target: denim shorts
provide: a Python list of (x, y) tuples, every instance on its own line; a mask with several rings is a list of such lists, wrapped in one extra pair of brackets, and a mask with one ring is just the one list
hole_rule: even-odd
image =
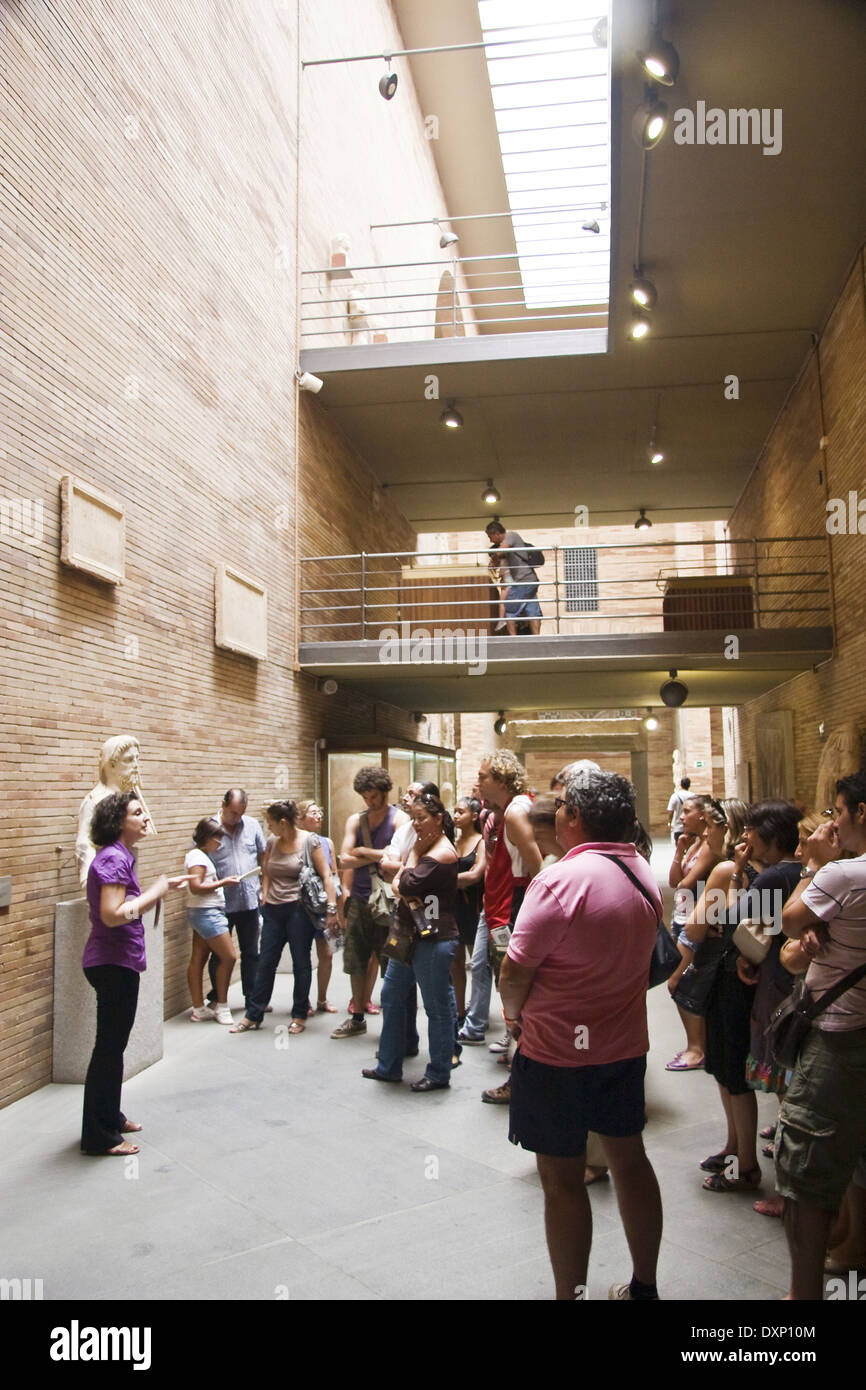
[(512, 1065), (509, 1140), (532, 1152), (552, 1157), (578, 1157), (586, 1153), (587, 1136), (590, 1129), (601, 1136), (628, 1137), (641, 1133), (645, 1125), (644, 1082), (646, 1067), (646, 1055), (612, 1063), (573, 1067), (562, 1067), (539, 1063), (522, 1055), (518, 1049)]
[(229, 931), (229, 922), (224, 912), (220, 909), (211, 907), (212, 908), (189, 908), (187, 914), (189, 923), (202, 938), (206, 940), (214, 938)]
[(504, 610), (505, 618), (511, 620), (537, 618), (542, 616), (540, 607), (537, 601), (538, 583), (526, 583), (524, 584), (513, 584), (509, 587), (507, 597), (504, 604)]

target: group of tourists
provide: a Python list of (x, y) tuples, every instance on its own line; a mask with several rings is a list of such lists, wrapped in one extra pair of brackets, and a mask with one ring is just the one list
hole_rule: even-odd
[[(97, 995), (97, 1038), (85, 1085), (82, 1150), (95, 1154), (135, 1154), (129, 1135), (141, 1129), (120, 1110), (123, 1053), (133, 1023), (144, 950), (143, 912), (174, 889), (185, 889), (193, 936), (189, 970), (192, 1022), (214, 1021), (240, 1034), (261, 1028), (285, 945), (291, 953), (293, 982), (290, 1034), (303, 1034), (312, 1015), (337, 1012), (327, 995), (336, 944), (352, 984), (348, 1017), (330, 1033), (335, 1042), (365, 1037), (380, 968), (382, 1025), (376, 1054), (361, 1077), (398, 1086), (406, 1063), (419, 1055), (418, 992), (426, 1014), (429, 1060), (409, 1086), (416, 1095), (447, 1090), (464, 1047), (486, 1045), (493, 983), (499, 988), (504, 1033), (489, 1046), (509, 1076), (481, 1094), (485, 1103), (509, 1105), (509, 1139), (536, 1154), (557, 1299), (584, 1294), (592, 1226), (587, 1185), (612, 1177), (632, 1259), (632, 1278), (610, 1289), (612, 1299), (654, 1301), (662, 1215), (658, 1184), (643, 1145), (647, 1026), (646, 997), (651, 964), (667, 934), (648, 836), (636, 818), (634, 789), (626, 779), (585, 761), (562, 768), (546, 797), (529, 794), (525, 770), (513, 753), (502, 748), (482, 759), (475, 787), (449, 814), (434, 783), (412, 782), (397, 807), (389, 801), (392, 781), (384, 767), (362, 767), (352, 783), (365, 808), (348, 817), (338, 857), (315, 802), (278, 801), (268, 806), (266, 838), (241, 788), (228, 789), (217, 814), (196, 824), (182, 874), (140, 891), (133, 852), (145, 829), (146, 811), (133, 792), (111, 795), (96, 805), (90, 834), (98, 849), (86, 883), (92, 927), (83, 964)], [(866, 773), (839, 781), (835, 806), (817, 818), (786, 801), (744, 803), (690, 795), (684, 799), (670, 879), (676, 894), (672, 930), (680, 960), (667, 982), (686, 1027), (686, 1047), (667, 1065), (670, 1071), (706, 1070), (717, 1081), (727, 1132), (719, 1151), (700, 1161), (710, 1193), (753, 1191), (759, 1184), (756, 1090), (783, 1098), (774, 1137), (778, 1193), (757, 1210), (783, 1216), (792, 1258), (791, 1298), (821, 1298), (825, 1258), (835, 1267), (866, 1252)], [(780, 1066), (764, 1033), (770, 1016), (804, 973), (815, 1014), (795, 1066)], [(236, 1022), (227, 1003), (235, 956), (237, 938), (245, 1011)], [(317, 991), (311, 999), (313, 944), (317, 955)]]

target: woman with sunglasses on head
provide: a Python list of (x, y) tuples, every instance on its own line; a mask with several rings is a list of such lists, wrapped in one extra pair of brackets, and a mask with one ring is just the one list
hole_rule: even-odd
[[(342, 889), (339, 878), (335, 873), (336, 855), (333, 840), (321, 834), (324, 810), (315, 802), (305, 800), (298, 804), (298, 823), (301, 829), (317, 835), (333, 878), (336, 897), (336, 918), (329, 924), (341, 932), (345, 930), (341, 897)], [(317, 1012), (332, 1013), (338, 1012), (337, 1008), (327, 1000), (327, 989), (331, 978), (333, 961), (333, 948), (323, 928), (314, 926), (314, 936), (317, 959)]]
[(402, 1067), (406, 1049), (406, 999), (417, 982), (427, 1015), (430, 1059), (424, 1077), (410, 1086), (414, 1092), (423, 1093), (449, 1088), (456, 1026), (456, 1005), (450, 970), (459, 939), (454, 907), (457, 892), (458, 858), (453, 842), (453, 823), (440, 798), (423, 792), (410, 807), (416, 838), (407, 862), (396, 873), (391, 884), (397, 897), (400, 927), (414, 937), (414, 950), (408, 964), (389, 959), (382, 991), (383, 1024), (376, 1067), (362, 1070), (367, 1079), (397, 1083), (402, 1080)]
[[(722, 803), (710, 797), (695, 795), (686, 800), (682, 810), (683, 831), (678, 838), (669, 876), (669, 885), (676, 890), (671, 928), (684, 962), (667, 983), (671, 993), (691, 958), (691, 953), (682, 948), (681, 937), (689, 912), (689, 906), (699, 899), (704, 890), (707, 876), (724, 857), (724, 848), (728, 827)], [(680, 1008), (679, 1013), (685, 1029), (687, 1044), (666, 1066), (667, 1071), (690, 1071), (704, 1067), (705, 1028), (703, 1019)]]

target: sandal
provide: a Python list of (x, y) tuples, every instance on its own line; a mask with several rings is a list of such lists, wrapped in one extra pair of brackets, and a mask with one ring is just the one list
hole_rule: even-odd
[(127, 1120), (120, 1131), (125, 1134), (130, 1133), (137, 1133), (142, 1131), (143, 1127), (140, 1123), (133, 1121)]
[(775, 1138), (776, 1128), (776, 1123), (772, 1123), (761, 1129), (758, 1136), (766, 1140), (771, 1140)]
[(700, 1069), (704, 1069), (705, 1061), (703, 1057), (696, 1063), (687, 1063), (683, 1061), (684, 1052), (680, 1052), (670, 1063), (666, 1064), (665, 1070), (671, 1072), (682, 1072)]
[(735, 1158), (736, 1154), (727, 1153), (723, 1151), (717, 1154), (709, 1156), (699, 1164), (700, 1169), (709, 1173), (719, 1173), (723, 1172), (730, 1159)]
[(110, 1149), (105, 1151), (107, 1155), (116, 1156), (126, 1156), (135, 1155), (140, 1152), (139, 1146), (124, 1141)]
[(753, 1209), (759, 1214), (771, 1217), (781, 1218), (783, 1214), (784, 1204), (784, 1198), (778, 1195), (767, 1199), (763, 1199), (758, 1201), (753, 1204)]
[(228, 1030), (232, 1033), (241, 1033), (252, 1030), (257, 1030), (261, 1028), (262, 1020), (254, 1021), (245, 1016), (242, 1020)]
[(381, 1013), (381, 1007), (375, 1004), (370, 999), (365, 1006), (365, 1012), (370, 1015), (377, 1015)]
[(757, 1167), (749, 1170), (737, 1179), (729, 1179), (722, 1173), (711, 1174), (703, 1183), (703, 1189), (714, 1192), (751, 1192), (760, 1187), (762, 1179), (761, 1169)]
[(337, 1013), (338, 1009), (326, 999), (327, 1000), (318, 1001), (316, 1007), (316, 1012), (321, 1013)]
[(770, 1159), (774, 1158), (774, 1143), (770, 1143), (762, 1146), (761, 1152), (763, 1156)]
[(287, 1030), (289, 1035), (296, 1035), (305, 1031), (306, 1026), (305, 1022), (299, 1019), (295, 1018)]

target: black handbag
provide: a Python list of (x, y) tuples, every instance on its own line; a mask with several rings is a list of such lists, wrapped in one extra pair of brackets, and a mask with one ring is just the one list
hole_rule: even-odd
[(682, 957), (667, 927), (659, 914), (656, 905), (640, 881), (616, 855), (603, 854), (617, 865), (650, 904), (657, 915), (657, 936), (653, 954), (650, 963), (648, 988), (653, 988), (667, 981), (681, 962)]
[(705, 1016), (717, 975), (727, 948), (722, 937), (708, 937), (697, 947), (693, 960), (685, 970), (672, 994), (673, 1001), (686, 1012), (699, 1016)]
[(819, 1001), (814, 1001), (805, 983), (805, 976), (798, 977), (791, 993), (774, 1012), (764, 1033), (775, 1061), (781, 1066), (791, 1070), (795, 1066), (803, 1043), (811, 1030), (813, 1020), (838, 998), (866, 975), (866, 963), (845, 976), (835, 985), (824, 993)]

